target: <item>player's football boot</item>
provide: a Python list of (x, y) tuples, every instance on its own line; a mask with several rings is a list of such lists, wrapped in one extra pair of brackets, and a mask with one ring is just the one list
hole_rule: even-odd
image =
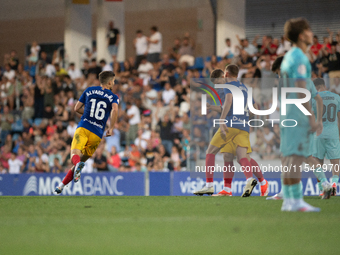
[(213, 186), (208, 188), (207, 186), (204, 186), (202, 189), (195, 192), (192, 194), (203, 196), (204, 194), (211, 195), (214, 193), (214, 188)]
[(266, 181), (265, 185), (261, 185), (261, 196), (267, 196), (269, 192), (268, 186), (268, 182), (269, 181), (265, 180)]
[(246, 182), (246, 185), (244, 189), (243, 193), (241, 197), (249, 197), (251, 195), (254, 188), (257, 184), (257, 181), (253, 178), (250, 179), (250, 180)]
[(283, 193), (281, 192), (273, 196), (265, 198), (267, 199), (265, 200), (282, 200), (283, 198)]
[(211, 195), (214, 196), (232, 196), (232, 192), (228, 192), (224, 190), (220, 191), (219, 193)]
[(74, 175), (74, 181), (75, 183), (79, 181), (81, 176), (81, 172), (85, 165), (85, 163), (84, 162), (80, 162), (75, 166)]
[(323, 182), (322, 184), (323, 190), (323, 194), (321, 198), (324, 199), (328, 199), (332, 196), (331, 195), (333, 189), (332, 185), (328, 182)]
[(337, 188), (337, 187), (336, 183), (333, 183), (332, 188), (331, 196), (336, 196)]
[(53, 194), (58, 195), (60, 195), (63, 189), (60, 187), (56, 187), (53, 193)]
[(320, 212), (320, 208), (314, 207), (302, 200), (303, 201), (284, 201), (283, 205), (282, 206), (281, 211), (301, 212)]

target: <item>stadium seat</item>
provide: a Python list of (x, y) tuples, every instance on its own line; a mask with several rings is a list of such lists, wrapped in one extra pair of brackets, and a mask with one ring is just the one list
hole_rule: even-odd
[(34, 125), (39, 126), (41, 124), (42, 120), (41, 118), (36, 118), (33, 123)]
[(196, 57), (195, 60), (194, 68), (200, 70), (202, 70), (204, 67), (204, 61), (203, 57)]
[(206, 57), (206, 61), (211, 61), (211, 56), (207, 56), (209, 57)]
[(217, 56), (217, 62), (219, 62), (223, 59), (222, 58), (221, 56)]
[(23, 130), (23, 125), (21, 119), (18, 120), (12, 124), (12, 131), (15, 132), (22, 132)]
[(121, 72), (124, 72), (125, 71), (124, 62), (120, 62), (120, 66)]

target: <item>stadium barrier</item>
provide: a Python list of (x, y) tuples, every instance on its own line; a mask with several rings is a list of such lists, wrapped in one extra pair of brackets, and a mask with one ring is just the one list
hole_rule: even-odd
[[(83, 195), (88, 196), (142, 196), (146, 195), (155, 196), (192, 196), (193, 192), (203, 187), (205, 180), (201, 178), (191, 178), (189, 172), (154, 172), (142, 173), (104, 173), (82, 174), (81, 181), (75, 184), (71, 182), (64, 190), (62, 195), (75, 196)], [(14, 175), (6, 174), (0, 176), (0, 196), (43, 196), (52, 195), (52, 191), (61, 181), (65, 174), (26, 174)], [(314, 196), (319, 194), (316, 178), (309, 177), (302, 179), (303, 187), (303, 194), (306, 196)], [(232, 191), (234, 196), (241, 196), (245, 183), (245, 178), (234, 178), (232, 185)], [(281, 178), (267, 178), (269, 185), (269, 195), (273, 195), (277, 193), (281, 190)], [(215, 192), (219, 192), (223, 187), (223, 179), (217, 177), (214, 182)], [(258, 184), (251, 195), (256, 196), (260, 196), (260, 187)]]

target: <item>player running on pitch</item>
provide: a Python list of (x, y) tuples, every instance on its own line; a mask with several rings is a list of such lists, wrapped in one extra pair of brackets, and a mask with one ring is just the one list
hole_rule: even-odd
[[(325, 156), (330, 160), (333, 175), (332, 178), (332, 195), (335, 196), (338, 182), (339, 178), (339, 170), (340, 148), (339, 134), (340, 108), (340, 96), (327, 90), (325, 84), (324, 80), (322, 78), (318, 78), (313, 81), (316, 88), (320, 95), (323, 100), (323, 114), (322, 118), (323, 124), (323, 130), (320, 136), (314, 136), (312, 155), (316, 158), (319, 164), (323, 165)], [(316, 114), (315, 104), (314, 99), (312, 102), (312, 109)], [(321, 192), (323, 189), (321, 182), (318, 181), (319, 189)]]
[[(314, 115), (306, 115), (294, 104), (287, 104), (286, 116), (281, 114), (281, 124), (284, 119), (292, 119), (298, 122), (297, 126), (289, 128), (281, 126), (281, 149), (283, 166), (285, 170), (282, 175), (283, 179), (283, 187), (282, 185), (283, 198), (282, 211), (293, 211), (316, 212), (321, 210), (308, 204), (303, 200), (301, 177), (301, 165), (310, 155), (310, 146), (311, 132), (317, 131), (317, 135), (320, 135), (322, 131), (322, 100), (315, 88), (311, 83), (311, 66), (308, 58), (305, 54), (307, 48), (312, 42), (313, 34), (307, 21), (302, 18), (292, 19), (287, 21), (284, 27), (285, 36), (294, 44), (292, 48), (284, 57), (281, 67), (281, 75), (283, 79), (283, 87), (294, 87), (311, 90), (311, 97), (317, 101), (317, 122)], [(321, 181), (324, 188), (327, 192), (331, 190), (331, 186), (327, 181), (324, 173), (321, 168), (317, 168), (314, 172), (318, 179)], [(286, 98), (293, 99), (303, 98), (306, 96), (302, 93), (289, 93)], [(311, 113), (311, 107), (308, 101), (302, 104), (306, 110)]]
[(115, 75), (112, 71), (104, 71), (99, 74), (99, 79), (101, 86), (90, 87), (85, 90), (79, 99), (75, 106), (75, 111), (80, 114), (82, 114), (81, 120), (78, 125), (71, 144), (71, 160), (73, 167), (68, 172), (63, 180), (54, 191), (55, 194), (60, 194), (65, 186), (71, 181), (78, 182), (80, 178), (81, 172), (85, 165), (85, 161), (92, 156), (100, 143), (103, 135), (108, 118), (110, 117), (110, 123), (109, 128), (106, 133), (106, 136), (112, 136), (114, 127), (117, 118), (119, 99), (111, 90), (114, 85)]
[[(232, 196), (232, 191), (231, 187), (234, 174), (233, 168), (234, 166), (233, 161), (236, 154), (236, 147), (238, 146), (233, 143), (227, 143), (220, 151), (223, 155), (225, 171), (223, 172), (223, 176), (224, 182), (223, 189), (218, 193), (212, 196)], [(268, 186), (268, 181), (264, 179), (263, 173), (258, 165), (258, 163), (247, 154), (247, 159), (251, 164), (253, 168), (253, 174), (257, 177), (261, 187), (261, 196), (267, 196), (269, 191)], [(224, 72), (220, 69), (215, 69), (211, 74), (211, 78), (212, 82), (217, 84), (220, 83), (225, 83)], [(221, 113), (223, 109), (219, 106), (214, 106), (207, 103), (207, 109)]]
[[(221, 149), (221, 152), (228, 152), (223, 150), (226, 145), (230, 143), (235, 143), (237, 159), (242, 168), (247, 180), (242, 197), (249, 197), (257, 183), (257, 181), (253, 178), (252, 165), (246, 154), (251, 152), (251, 148), (249, 138), (249, 126), (242, 124), (245, 120), (246, 124), (249, 120), (249, 113), (247, 103), (248, 94), (247, 89), (244, 84), (240, 83), (237, 79), (239, 68), (235, 65), (228, 65), (225, 72), (225, 76), (227, 83), (233, 85), (242, 90), (244, 98), (244, 115), (233, 115), (233, 105), (232, 103), (233, 99), (231, 91), (228, 89), (224, 89), (225, 99), (220, 118), (228, 120), (227, 124), (220, 124), (220, 127), (213, 137), (208, 147), (206, 154), (206, 185), (200, 190), (193, 193), (197, 195), (210, 194), (214, 194), (213, 179), (213, 173), (212, 169), (215, 165), (215, 156)], [(234, 124), (238, 124), (237, 127), (230, 127), (231, 120), (233, 120)], [(215, 76), (219, 78), (221, 76)]]

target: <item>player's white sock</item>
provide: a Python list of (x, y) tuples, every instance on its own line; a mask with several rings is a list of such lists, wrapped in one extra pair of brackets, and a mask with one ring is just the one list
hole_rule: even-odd
[(260, 183), (261, 186), (266, 184), (266, 180), (265, 179), (261, 182)]
[(224, 187), (223, 190), (230, 193), (232, 191), (231, 188), (227, 187)]
[(209, 188), (213, 187), (213, 182), (206, 182), (206, 187)]
[(65, 185), (61, 182), (59, 185), (59, 187), (63, 189)]

